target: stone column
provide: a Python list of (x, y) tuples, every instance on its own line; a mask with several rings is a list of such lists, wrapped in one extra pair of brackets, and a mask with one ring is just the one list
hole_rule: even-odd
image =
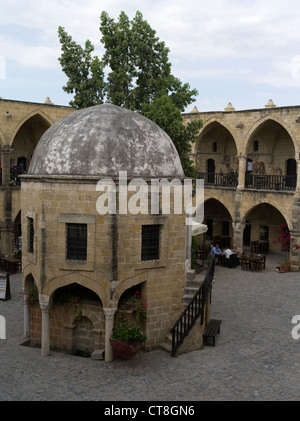
[[(188, 272), (191, 268), (191, 264), (192, 244), (192, 225), (191, 225), (188, 223), (186, 223), (186, 262), (185, 266), (186, 268), (186, 272)], [(186, 222), (192, 222), (192, 218), (188, 216), (186, 218)]]
[(12, 257), (13, 253), (12, 242), (13, 226), (12, 219), (12, 191), (10, 187), (10, 155), (11, 149), (9, 145), (5, 145), (2, 149), (1, 153), (2, 171), (2, 188), (4, 188), (4, 197), (3, 210), (4, 208), (3, 220), (1, 230), (1, 253), (8, 257)]
[(1, 151), (2, 176), (2, 186), (5, 187), (9, 187), (10, 185), (10, 155), (11, 149), (9, 145), (4, 145)]
[(243, 231), (245, 227), (246, 223), (234, 222), (232, 223), (233, 229), (233, 245), (236, 246), (241, 253), (243, 252)]
[(239, 162), (239, 167), (238, 180), (238, 184), (237, 188), (240, 189), (244, 189), (245, 187), (245, 177), (247, 161), (247, 157), (245, 156), (240, 156), (242, 155), (238, 156)]
[(300, 191), (300, 160), (296, 160), (297, 166), (297, 182), (296, 187), (297, 191)]
[(113, 360), (113, 352), (109, 339), (112, 333), (112, 332), (114, 325), (114, 316), (117, 309), (118, 308), (105, 308), (103, 309), (105, 316), (105, 361), (108, 362), (112, 362)]
[(49, 356), (50, 354), (50, 308), (49, 303), (45, 302), (40, 302), (40, 306), (42, 311), (42, 336), (41, 353), (43, 357), (45, 356)]

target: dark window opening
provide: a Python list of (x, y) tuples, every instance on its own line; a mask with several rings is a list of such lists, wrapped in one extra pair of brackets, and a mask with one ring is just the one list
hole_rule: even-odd
[(86, 260), (87, 256), (87, 224), (79, 224), (67, 223), (67, 260)]
[(212, 146), (213, 144), (213, 152), (217, 152), (217, 142), (213, 142)]
[(254, 152), (257, 152), (258, 151), (259, 143), (258, 141), (254, 141)]
[(143, 226), (142, 227), (142, 242), (141, 259), (142, 261), (151, 260), (158, 260), (159, 258), (159, 246), (160, 226), (158, 225), (145, 225)]
[(222, 235), (228, 237), (229, 237), (229, 221), (222, 221)]
[(269, 240), (269, 226), (265, 225), (260, 225), (259, 236), (259, 241), (263, 241), (268, 242)]
[(34, 219), (32, 218), (28, 218), (28, 252), (33, 253), (34, 249)]

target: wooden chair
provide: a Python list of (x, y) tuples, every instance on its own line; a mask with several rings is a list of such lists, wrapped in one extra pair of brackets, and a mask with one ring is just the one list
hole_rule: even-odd
[(6, 257), (0, 256), (0, 267), (1, 271), (7, 272), (7, 262), (5, 258)]
[(240, 259), (241, 269), (244, 270), (249, 270), (250, 268), (249, 260), (247, 259), (245, 254), (243, 253)]
[(261, 256), (260, 259), (260, 266), (262, 270), (265, 269), (266, 265), (265, 267), (266, 257), (267, 256)]

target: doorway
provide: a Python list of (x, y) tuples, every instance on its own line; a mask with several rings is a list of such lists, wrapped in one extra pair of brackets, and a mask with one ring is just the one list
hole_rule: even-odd
[(207, 166), (208, 180), (208, 184), (214, 184), (215, 180), (215, 163), (214, 159), (208, 159), (207, 162)]
[(295, 159), (288, 159), (286, 162), (286, 176), (287, 174), (286, 180), (286, 184), (288, 187), (295, 188), (296, 186), (297, 165)]
[(246, 221), (246, 225), (243, 232), (243, 246), (250, 247), (251, 239), (251, 223), (248, 221)]

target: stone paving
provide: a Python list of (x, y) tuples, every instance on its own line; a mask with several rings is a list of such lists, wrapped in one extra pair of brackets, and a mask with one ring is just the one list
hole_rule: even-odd
[(53, 352), (50, 357), (42, 358), (40, 350), (19, 345), (23, 342), (23, 311), (21, 291), (21, 275), (13, 275), (10, 280), (12, 299), (8, 301), (0, 301), (0, 314), (6, 318), (6, 340), (0, 339), (0, 401), (150, 401), (231, 401), (300, 401), (300, 340), (293, 339), (291, 333), (294, 326), (291, 322), (294, 315), (300, 315), (300, 273), (275, 273), (275, 267), (279, 257), (267, 255), (267, 269), (259, 273), (243, 272), (241, 268), (231, 269), (216, 266), (215, 277), (216, 281), (213, 288), (211, 317), (222, 319), (221, 332), (217, 337), (215, 347), (206, 346), (201, 350), (171, 358), (166, 351), (160, 350), (142, 354), (135, 362), (118, 360), (112, 364)]

